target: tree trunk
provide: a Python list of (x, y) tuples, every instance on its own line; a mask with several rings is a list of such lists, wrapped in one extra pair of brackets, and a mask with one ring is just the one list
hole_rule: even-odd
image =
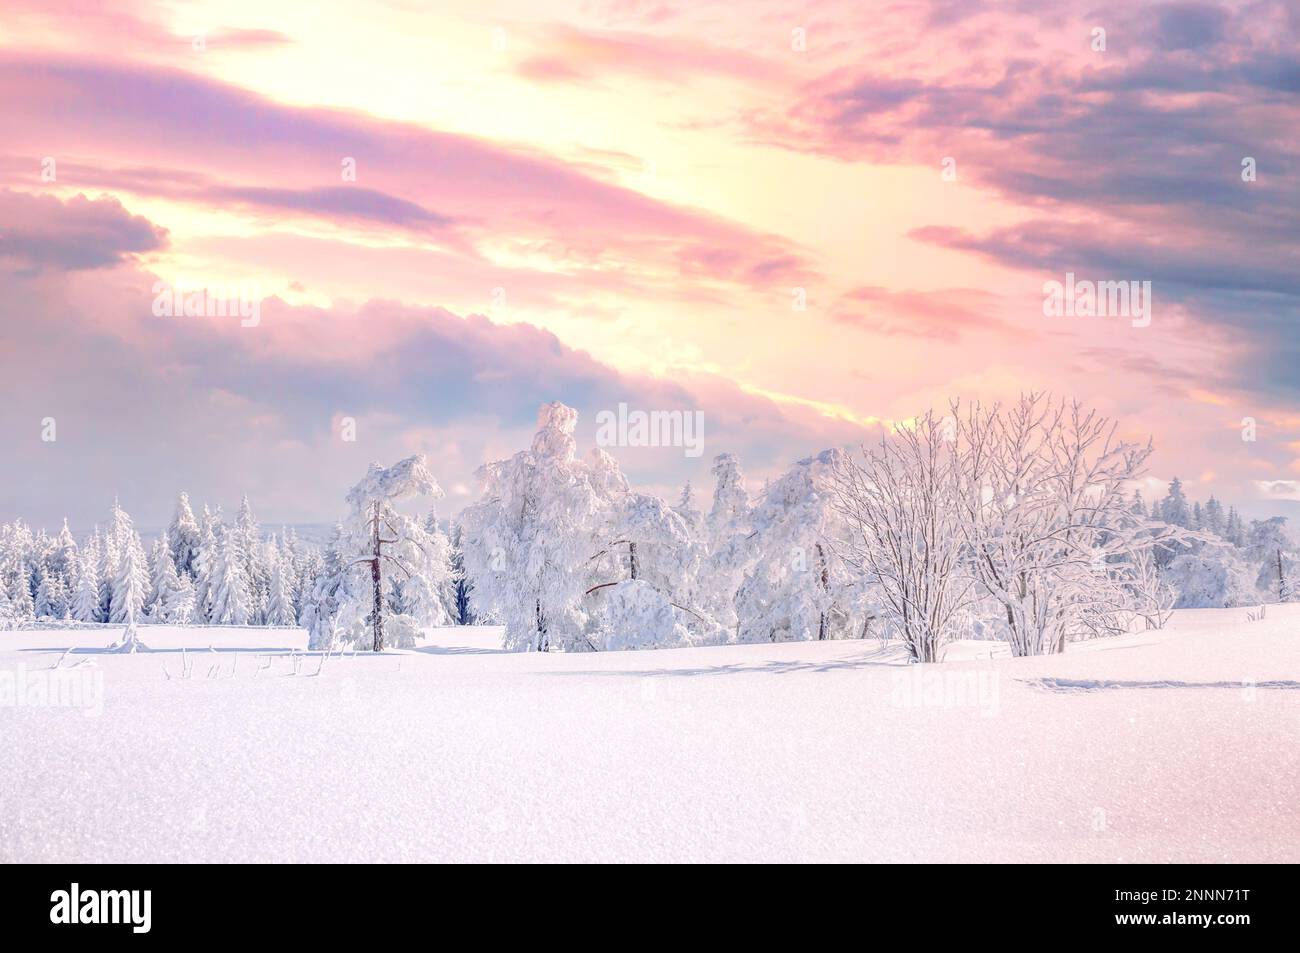
[[(825, 592), (829, 592), (829, 580), (828, 569), (821, 544), (817, 542), (816, 548), (819, 571), (819, 580), (820, 588)], [(824, 611), (819, 614), (819, 623), (818, 640), (825, 640), (827, 636), (827, 616)]]
[(638, 578), (637, 545), (635, 542), (629, 542), (630, 578), (634, 580)]

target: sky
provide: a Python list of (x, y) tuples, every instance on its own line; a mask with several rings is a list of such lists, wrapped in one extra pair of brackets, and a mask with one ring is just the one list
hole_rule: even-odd
[[(230, 512), (246, 492), (264, 523), (333, 521), (368, 464), (426, 452), (451, 514), (477, 497), (476, 467), (527, 447), (541, 402), (560, 400), (579, 410), (579, 448), (594, 446), (597, 414), (619, 407), (701, 414), (702, 455), (676, 447), (608, 447), (636, 486), (672, 496), (687, 478), (707, 497), (714, 454), (737, 453), (754, 488), (811, 452), (865, 441), (953, 398), (996, 403), (1035, 389), (1078, 400), (1116, 418), (1123, 436), (1156, 441), (1145, 496), (1178, 474), (1194, 499), (1214, 493), (1252, 513), (1292, 509), (1300, 495), (1300, 7), (1292, 2), (824, 2), (601, 0), (492, 3), (0, 0), (0, 518), (88, 530), (116, 497), (145, 526), (165, 523), (179, 489)], [(1151, 282), (1148, 314), (1045, 314), (1046, 286), (1075, 281)], [(171, 288), (256, 306), (256, 315), (168, 314), (163, 298)]]

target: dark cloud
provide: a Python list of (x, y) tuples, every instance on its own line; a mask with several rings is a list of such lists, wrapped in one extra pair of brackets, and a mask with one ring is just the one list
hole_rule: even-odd
[(1202, 3), (1172, 3), (1158, 7), (1155, 11), (1159, 39), (1167, 49), (1196, 49), (1214, 44), (1222, 38), (1224, 27), (1228, 20), (1228, 13), (1222, 8)]
[(97, 269), (120, 263), (126, 256), (162, 249), (167, 243), (167, 231), (142, 217), (130, 215), (116, 199), (107, 196), (92, 200), (79, 194), (65, 203), (50, 195), (34, 195), (4, 190), (0, 194), (0, 259), (26, 268), (68, 270)]

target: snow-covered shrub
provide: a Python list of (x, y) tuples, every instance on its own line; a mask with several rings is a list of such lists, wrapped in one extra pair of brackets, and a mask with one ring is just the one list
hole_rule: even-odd
[(674, 606), (663, 592), (642, 579), (626, 579), (593, 593), (598, 603), (594, 617), (596, 621), (589, 635), (593, 647), (599, 650), (669, 648), (695, 644), (690, 631), (681, 621), (682, 612)]
[(1254, 584), (1254, 578), (1240, 553), (1234, 546), (1205, 547), (1199, 552), (1177, 556), (1167, 567), (1165, 574), (1177, 595), (1175, 608), (1226, 608), (1253, 605), (1260, 603), (1259, 593)]

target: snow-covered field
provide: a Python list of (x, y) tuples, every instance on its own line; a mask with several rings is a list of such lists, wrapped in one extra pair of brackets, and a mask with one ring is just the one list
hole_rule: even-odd
[[(296, 630), (142, 628), (149, 654), (102, 655), (117, 628), (0, 632), (0, 734), (8, 758), (0, 774), (0, 861), (842, 860), (847, 861), (1300, 861), (1300, 606), (1269, 606), (1265, 621), (1248, 622), (1246, 609), (1180, 611), (1167, 630), (1073, 646), (1065, 656), (1012, 660), (998, 643), (958, 643), (937, 666), (904, 666), (898, 649), (873, 642), (802, 643), (595, 654), (516, 654), (499, 651), (499, 629), (438, 629), (421, 649), (375, 656), (294, 658), (306, 635)], [(79, 708), (41, 704), (41, 688), (82, 689)]]

